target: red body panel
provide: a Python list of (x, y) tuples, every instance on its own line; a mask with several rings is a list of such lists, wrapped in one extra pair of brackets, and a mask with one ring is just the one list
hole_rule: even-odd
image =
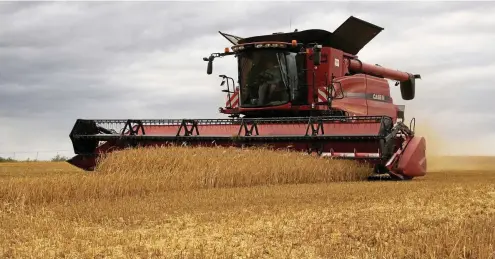
[(424, 176), (426, 173), (426, 165), (427, 167), (426, 158), (426, 141), (424, 137), (415, 136), (411, 139), (401, 157), (398, 162), (397, 171), (407, 176), (412, 177)]
[[(336, 49), (329, 49), (328, 66), (328, 74), (330, 78), (328, 79), (331, 79), (331, 76), (340, 77), (345, 74), (343, 72), (344, 67), (343, 58), (343, 51)], [(331, 82), (331, 80), (330, 80), (327, 82)]]
[[(351, 115), (362, 115), (379, 116), (383, 115), (391, 117), (395, 123), (397, 115), (397, 110), (390, 95), (390, 90), (387, 80), (367, 75), (358, 74), (337, 79), (335, 86), (338, 92), (340, 91), (340, 87), (342, 87), (345, 97), (342, 99), (336, 99), (332, 101), (332, 108), (346, 111)], [(386, 98), (385, 100), (381, 100), (380, 98)]]
[[(368, 111), (367, 102), (364, 97), (360, 97), (357, 95), (366, 93), (366, 75), (355, 75), (353, 76), (344, 77), (334, 80), (341, 84), (335, 84), (338, 93), (340, 91), (340, 87), (342, 87), (345, 97), (342, 99), (336, 99), (332, 101), (332, 107), (341, 110), (346, 111), (352, 116), (368, 115)], [(358, 96), (356, 98), (350, 97), (356, 95)]]
[[(395, 121), (397, 113), (396, 108), (390, 95), (390, 89), (388, 83), (388, 81), (384, 79), (366, 75), (366, 92), (369, 97), (366, 102), (368, 111), (368, 115), (374, 116), (377, 115), (383, 115), (391, 117)], [(386, 98), (385, 101), (379, 99), (381, 98)]]

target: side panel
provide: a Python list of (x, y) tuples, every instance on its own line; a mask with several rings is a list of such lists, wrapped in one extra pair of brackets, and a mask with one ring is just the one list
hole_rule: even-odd
[[(340, 77), (342, 76), (345, 65), (343, 58), (343, 51), (331, 48), (325, 48), (322, 50), (321, 65), (315, 70), (316, 74), (316, 87), (317, 91), (316, 102), (320, 104), (325, 104), (329, 103), (330, 91), (329, 87), (331, 84), (333, 78)], [(309, 58), (308, 62), (310, 62), (307, 66), (314, 70), (314, 67), (312, 64), (312, 58)], [(318, 109), (328, 109), (331, 107), (323, 105), (316, 108)], [(311, 91), (310, 98), (312, 98), (312, 93), (314, 90), (312, 87), (312, 78), (311, 78), (310, 82), (311, 88), (310, 86)], [(312, 72), (309, 74), (312, 76)]]
[(328, 72), (329, 77), (329, 81), (330, 83), (332, 78), (332, 74), (335, 77), (339, 77), (343, 76), (343, 69), (345, 65), (343, 61), (343, 52), (340, 50), (334, 49), (330, 49), (330, 55), (328, 60), (329, 64), (328, 69), (329, 67), (329, 74)]
[(426, 141), (424, 137), (418, 136), (414, 136), (408, 144), (403, 154), (400, 159), (398, 164), (397, 171), (407, 176), (413, 177), (424, 176), (426, 173), (427, 168), (426, 153)]
[(321, 51), (321, 61), (319, 66), (315, 69), (313, 62), (313, 54), (312, 50), (308, 50), (311, 52), (307, 56), (307, 68), (308, 68), (307, 72), (308, 92), (308, 102), (309, 104), (318, 102), (318, 88), (325, 86), (331, 82), (329, 76), (330, 76), (329, 71), (329, 66), (330, 62), (329, 61), (331, 54), (329, 48), (323, 48)]
[(366, 76), (361, 74), (357, 75), (349, 76), (333, 80), (336, 82), (334, 86), (337, 92), (337, 96), (341, 96), (340, 87), (341, 86), (344, 93), (344, 99), (336, 99), (332, 101), (332, 108), (341, 110), (346, 111), (352, 116), (368, 115), (367, 102), (365, 97), (366, 91)]
[(383, 115), (391, 117), (395, 122), (397, 115), (397, 111), (392, 98), (390, 95), (390, 88), (386, 79), (366, 75), (366, 80), (367, 84), (366, 92), (368, 111), (368, 115)]

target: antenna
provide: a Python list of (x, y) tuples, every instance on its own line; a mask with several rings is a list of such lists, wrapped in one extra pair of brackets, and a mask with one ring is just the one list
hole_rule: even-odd
[(292, 13), (291, 6), (291, 0), (289, 0), (289, 32), (291, 32), (291, 17)]

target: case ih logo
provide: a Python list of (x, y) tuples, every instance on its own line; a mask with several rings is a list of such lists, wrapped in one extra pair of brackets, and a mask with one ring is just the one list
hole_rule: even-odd
[(384, 95), (378, 94), (374, 94), (373, 93), (372, 98), (376, 100), (385, 101), (386, 99)]

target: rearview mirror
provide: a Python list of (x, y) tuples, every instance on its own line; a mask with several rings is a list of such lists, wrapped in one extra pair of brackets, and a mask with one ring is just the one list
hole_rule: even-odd
[(210, 58), (208, 61), (207, 72), (207, 74), (212, 74), (212, 69), (213, 71), (212, 65), (212, 61), (214, 61)]
[(214, 56), (210, 56), (209, 58), (204, 57), (203, 60), (208, 62), (207, 69), (207, 74), (212, 74), (212, 62), (214, 58)]

